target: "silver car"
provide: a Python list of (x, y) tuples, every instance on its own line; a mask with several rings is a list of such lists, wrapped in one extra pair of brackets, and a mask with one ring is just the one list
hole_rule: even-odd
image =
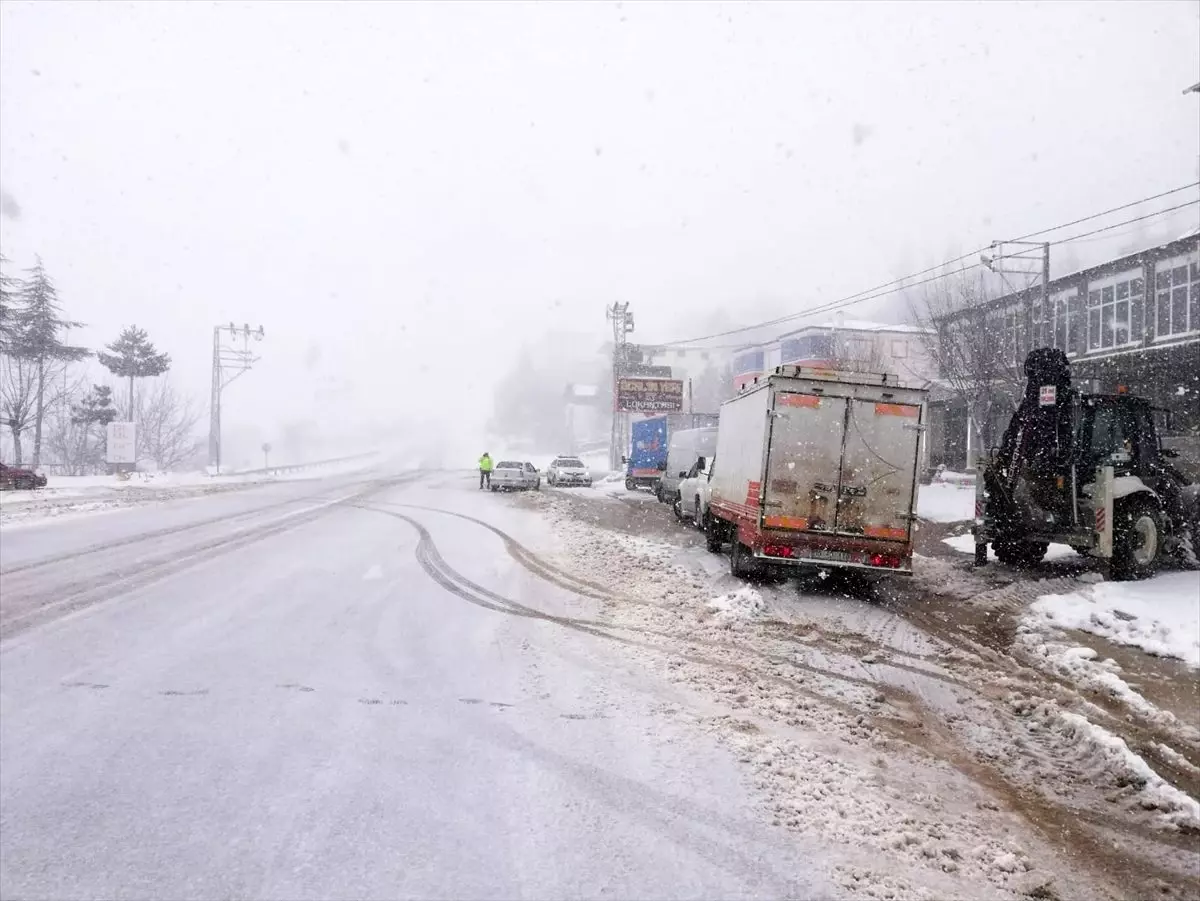
[(491, 491), (506, 490), (536, 490), (540, 489), (541, 476), (538, 470), (528, 461), (501, 461), (495, 466), (491, 475), (490, 484)]
[(568, 456), (560, 456), (553, 460), (547, 472), (547, 482), (552, 486), (561, 486), (580, 485), (591, 487), (593, 482), (591, 473), (581, 460), (576, 457)]

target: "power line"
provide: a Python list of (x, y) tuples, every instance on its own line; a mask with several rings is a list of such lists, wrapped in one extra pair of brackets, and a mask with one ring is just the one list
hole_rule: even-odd
[[(1008, 239), (1012, 242), (1020, 241), (1079, 224), (1155, 200), (1193, 188), (1200, 187), (1200, 182), (1194, 182), (1161, 193), (1125, 204), (1063, 224), (1024, 235), (1016, 238)], [(1162, 213), (1170, 210), (1163, 210)]]
[[(989, 249), (982, 247), (955, 258), (822, 305), (755, 324), (726, 330), (702, 336), (660, 343), (656, 345), (664, 348), (697, 343), (768, 327), (882, 297), (907, 288), (937, 280), (950, 274), (943, 270)], [(1200, 186), (1200, 182), (1193, 182), (1068, 222), (1023, 235), (1000, 243), (1017, 242), (1082, 223)], [(1050, 243), (1061, 244), (1177, 210), (1199, 201), (1190, 201), (1184, 204), (1168, 208), (1104, 228)], [(908, 280), (935, 272), (940, 273), (934, 277), (913, 283)], [(737, 347), (742, 345), (724, 345), (721, 347)], [(974, 264), (966, 269), (976, 268)]]
[(1194, 205), (1200, 204), (1200, 199), (1181, 204), (1138, 217), (1133, 218), (1074, 236), (1050, 242), (1053, 246), (1068, 243), (1128, 225)]

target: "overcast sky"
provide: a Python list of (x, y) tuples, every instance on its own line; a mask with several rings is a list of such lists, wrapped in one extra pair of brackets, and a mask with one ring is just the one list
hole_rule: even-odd
[[(341, 404), (352, 417), (454, 412), (476, 429), (490, 406), (490, 384), (520, 343), (552, 328), (607, 334), (602, 307), (616, 298), (632, 303), (641, 341), (681, 339), (716, 308), (745, 320), (843, 296), (996, 238), (1041, 228), (1198, 179), (1200, 96), (1180, 93), (1200, 78), (1200, 5), (1194, 2), (666, 4), (122, 3), (4, 2), (0, 8), (0, 249), (21, 268), (40, 252), (70, 315), (90, 324), (82, 339), (98, 345), (135, 322), (174, 356), (176, 376), (206, 400), (211, 327), (231, 319), (266, 327), (261, 368), (230, 389), (227, 416), (270, 423)], [(1194, 208), (1147, 231), (1147, 238), (1174, 237), (1198, 218)], [(1085, 264), (1108, 247), (1100, 241), (1076, 249)], [(898, 318), (896, 303), (853, 313)]]

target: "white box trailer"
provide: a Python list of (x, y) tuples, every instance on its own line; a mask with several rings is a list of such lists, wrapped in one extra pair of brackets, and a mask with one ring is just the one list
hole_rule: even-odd
[(731, 546), (731, 570), (740, 577), (768, 568), (815, 569), (840, 568), (911, 575), (914, 520), (918, 486), (917, 471), (927, 389), (902, 386), (896, 376), (784, 366), (721, 406), (715, 468), (710, 476), (711, 499), (707, 533), (709, 550), (719, 551), (727, 541)]

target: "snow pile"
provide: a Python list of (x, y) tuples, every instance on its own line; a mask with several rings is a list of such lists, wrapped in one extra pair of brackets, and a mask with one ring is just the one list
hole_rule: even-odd
[(768, 610), (766, 601), (758, 591), (751, 587), (745, 586), (734, 591), (716, 597), (707, 602), (706, 609), (712, 612), (712, 620), (723, 625), (731, 625), (739, 621), (751, 620), (765, 616)]
[(1200, 669), (1200, 572), (1168, 573), (1143, 582), (1099, 582), (1069, 593), (1048, 595), (1040, 598), (1032, 605), (1026, 625), (1033, 628), (1048, 624), (1063, 629), (1073, 629), (1099, 635), (1117, 644), (1139, 647), (1152, 654), (1181, 659), (1190, 667)]
[(1119, 675), (1123, 669), (1112, 659), (1099, 659), (1098, 653), (1093, 648), (1073, 646), (1044, 640), (1038, 634), (1023, 625), (1017, 637), (1027, 656), (1041, 668), (1064, 678), (1076, 685), (1112, 697), (1153, 722), (1167, 727), (1180, 727), (1179, 721), (1175, 715), (1152, 704)]
[[(974, 535), (968, 534), (960, 535), (942, 539), (944, 544), (959, 552), (973, 554), (975, 549)], [(1051, 543), (1043, 559), (1049, 561), (1067, 558), (1078, 557), (1077, 552), (1068, 545)], [(988, 550), (988, 559), (993, 561), (997, 558), (990, 544)]]
[(969, 484), (934, 483), (929, 485), (921, 485), (918, 490), (917, 513), (919, 517), (928, 521), (949, 523), (974, 519), (975, 491), (974, 486)]
[(1166, 782), (1139, 756), (1130, 749), (1124, 740), (1078, 714), (1067, 712), (1057, 712), (1055, 725), (1058, 730), (1088, 748), (1100, 758), (1115, 776), (1118, 785), (1132, 789), (1138, 805), (1144, 810), (1158, 812), (1163, 823), (1173, 828), (1195, 832), (1200, 830), (1200, 802)]

